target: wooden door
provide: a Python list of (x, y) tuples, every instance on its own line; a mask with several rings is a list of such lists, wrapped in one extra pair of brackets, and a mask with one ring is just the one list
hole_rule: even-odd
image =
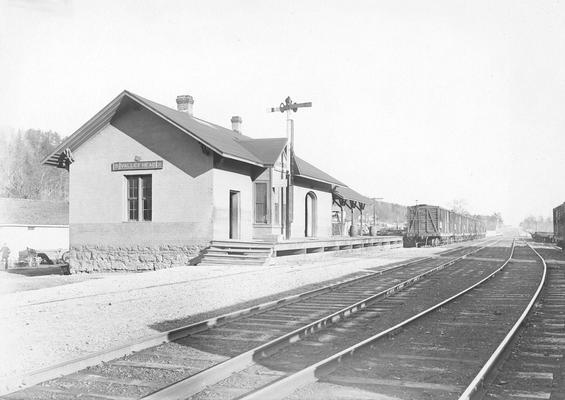
[(230, 191), (229, 208), (229, 239), (240, 239), (240, 191)]

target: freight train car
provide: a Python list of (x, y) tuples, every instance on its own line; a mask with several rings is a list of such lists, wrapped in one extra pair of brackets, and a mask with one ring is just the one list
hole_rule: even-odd
[(422, 204), (413, 206), (407, 207), (407, 229), (404, 239), (404, 243), (405, 247), (416, 247), (428, 245), (433, 246), (485, 237), (486, 232), (484, 223), (478, 219), (441, 208), (441, 207)]
[(554, 239), (558, 246), (565, 250), (565, 203), (553, 208), (553, 217), (554, 235)]
[(535, 242), (548, 243), (552, 243), (555, 241), (553, 232), (543, 232), (537, 231), (531, 234), (533, 241)]

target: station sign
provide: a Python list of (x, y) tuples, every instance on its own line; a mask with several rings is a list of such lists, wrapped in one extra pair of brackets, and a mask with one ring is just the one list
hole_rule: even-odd
[(142, 170), (146, 170), (163, 169), (163, 160), (157, 160), (155, 161), (142, 161), (120, 162), (115, 162), (111, 164), (111, 171), (121, 171)]

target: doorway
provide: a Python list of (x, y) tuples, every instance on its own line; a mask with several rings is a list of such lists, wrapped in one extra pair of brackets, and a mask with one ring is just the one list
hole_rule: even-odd
[(315, 237), (317, 233), (317, 200), (316, 196), (314, 192), (307, 192), (305, 199), (305, 237)]
[(230, 191), (229, 206), (229, 239), (240, 239), (240, 191)]

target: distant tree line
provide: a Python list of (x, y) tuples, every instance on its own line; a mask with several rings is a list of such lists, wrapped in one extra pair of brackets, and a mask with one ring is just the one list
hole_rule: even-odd
[[(373, 220), (379, 226), (397, 227), (402, 228), (405, 226), (407, 217), (407, 206), (381, 201), (374, 201), (374, 209), (372, 203), (368, 204), (363, 212), (363, 221), (368, 225), (373, 225)], [(500, 212), (495, 212), (491, 215), (472, 215), (465, 209), (465, 200), (455, 200), (451, 206), (451, 210), (460, 214), (474, 217), (481, 220), (485, 225), (487, 230), (495, 230), (502, 226), (504, 222)]]
[(0, 197), (21, 198), (28, 199), (62, 201), (68, 201), (68, 172), (63, 169), (42, 165), (41, 161), (48, 155), (63, 141), (57, 132), (29, 129), (12, 134), (0, 132), (0, 184)]
[(503, 219), (500, 212), (495, 212), (491, 215), (472, 215), (467, 209), (467, 202), (463, 199), (454, 199), (451, 204), (451, 211), (459, 213), (459, 214), (471, 216), (477, 219), (480, 219), (485, 225), (487, 231), (492, 231), (497, 229), (503, 225)]
[(374, 201), (374, 203), (367, 204), (363, 212), (363, 219), (365, 224), (369, 225), (403, 227), (406, 223), (406, 219), (407, 207), (403, 205), (381, 201)]
[(469, 211), (467, 209), (467, 202), (463, 199), (456, 199), (452, 201), (450, 208), (450, 210), (459, 214), (464, 215), (470, 215)]
[(525, 230), (531, 232), (553, 232), (553, 222), (552, 217), (545, 217), (545, 218), (541, 216), (535, 217), (531, 215), (526, 218), (520, 223), (520, 227)]
[(491, 215), (487, 216), (481, 215), (475, 215), (474, 217), (479, 219), (482, 220), (485, 225), (486, 229), (486, 230), (490, 231), (495, 230), (502, 226), (503, 224), (503, 220), (501, 214), (498, 212), (496, 212)]

